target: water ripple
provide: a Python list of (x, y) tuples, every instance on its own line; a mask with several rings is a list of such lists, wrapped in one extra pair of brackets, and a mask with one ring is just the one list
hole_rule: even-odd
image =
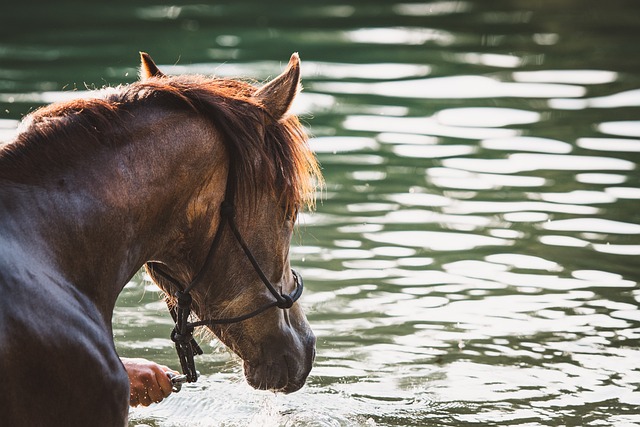
[(598, 130), (603, 133), (620, 136), (640, 137), (640, 121), (615, 121), (611, 122), (604, 122), (598, 125)]
[(414, 79), (381, 83), (360, 83), (332, 82), (314, 83), (312, 90), (336, 94), (371, 94), (380, 96), (393, 97), (429, 99), (466, 99), (512, 97), (521, 98), (556, 98), (561, 97), (568, 98), (581, 97), (585, 95), (586, 91), (584, 87), (576, 85), (543, 83), (513, 83), (503, 82), (489, 77), (468, 75), (470, 76), (459, 76), (437, 77), (425, 79)]
[(433, 117), (387, 117), (373, 116), (353, 115), (347, 117), (344, 121), (342, 125), (345, 129), (352, 130), (381, 132), (390, 133), (410, 133), (439, 136), (473, 139), (507, 138), (518, 135), (518, 131), (513, 129), (484, 127), (471, 127), (449, 126), (441, 124)]
[(510, 240), (480, 235), (464, 233), (425, 231), (387, 231), (389, 232), (368, 233), (364, 233), (364, 237), (372, 241), (379, 243), (392, 244), (400, 246), (418, 247), (435, 251), (452, 251), (469, 250), (483, 246), (506, 246), (514, 243)]
[(550, 221), (542, 225), (543, 229), (558, 231), (584, 231), (600, 233), (627, 234), (640, 234), (640, 224), (635, 224), (599, 218), (574, 218), (572, 219), (558, 220)]
[(546, 138), (521, 136), (519, 137), (510, 138), (490, 139), (481, 141), (481, 146), (484, 148), (493, 150), (514, 151), (520, 151), (539, 152), (553, 154), (562, 154), (571, 152), (573, 148), (572, 145), (561, 141)]
[(538, 113), (529, 111), (515, 109), (482, 107), (484, 108), (459, 108), (442, 110), (435, 114), (435, 118), (438, 122), (444, 125), (470, 127), (501, 127), (519, 124), (528, 124), (538, 122), (542, 116)]
[(592, 150), (620, 152), (640, 152), (640, 140), (628, 139), (600, 138), (579, 138), (576, 142), (579, 147)]
[(507, 173), (511, 174), (515, 173), (538, 170), (576, 170), (580, 171), (589, 170), (632, 170), (636, 168), (635, 163), (626, 160), (608, 157), (546, 154), (517, 153), (509, 155), (506, 159), (456, 158), (443, 160), (443, 165), (448, 167), (468, 170), (474, 172)]

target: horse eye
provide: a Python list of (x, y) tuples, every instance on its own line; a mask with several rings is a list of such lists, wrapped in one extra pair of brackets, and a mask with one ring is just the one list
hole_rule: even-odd
[(298, 207), (290, 208), (285, 207), (286, 215), (286, 219), (291, 222), (295, 222), (297, 219), (299, 213), (299, 209)]

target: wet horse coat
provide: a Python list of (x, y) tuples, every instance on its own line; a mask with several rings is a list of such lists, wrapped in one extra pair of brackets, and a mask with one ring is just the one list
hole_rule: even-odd
[[(129, 394), (128, 379), (112, 342), (111, 318), (117, 296), (136, 271), (147, 261), (157, 262), (184, 284), (198, 272), (220, 221), (220, 208), (228, 178), (235, 182), (238, 224), (271, 281), (287, 293), (295, 287), (287, 255), (296, 211), (310, 201), (320, 172), (296, 118), (285, 115), (299, 88), (298, 55), (293, 55), (286, 72), (260, 89), (242, 82), (189, 76), (165, 77), (147, 56), (143, 55), (142, 82), (104, 92), (100, 97), (44, 107), (27, 118), (16, 140), (0, 148), (0, 355), (2, 424), (14, 426), (117, 426), (126, 424)], [(253, 387), (291, 392), (302, 386), (312, 366), (315, 339), (298, 303), (288, 311), (272, 310), (239, 324), (211, 328), (215, 334), (243, 359), (247, 379)], [(223, 233), (221, 244), (227, 257), (219, 257), (205, 273), (207, 285), (194, 292), (194, 312), (201, 318), (239, 315), (269, 298), (258, 278), (251, 276), (230, 235)], [(153, 277), (170, 297), (177, 289)]]

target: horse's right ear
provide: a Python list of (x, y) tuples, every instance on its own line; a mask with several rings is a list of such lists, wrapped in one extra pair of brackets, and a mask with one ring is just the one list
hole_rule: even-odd
[(160, 71), (154, 62), (148, 54), (144, 52), (140, 52), (141, 61), (140, 74), (140, 80), (144, 81), (152, 77), (165, 77), (165, 74)]

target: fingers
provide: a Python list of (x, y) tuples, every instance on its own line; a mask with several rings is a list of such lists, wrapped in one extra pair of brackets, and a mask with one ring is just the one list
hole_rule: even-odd
[(162, 391), (153, 374), (154, 373), (146, 373), (130, 380), (130, 406), (136, 406), (140, 405), (144, 406), (148, 406), (152, 403), (160, 402), (165, 396), (163, 395)]
[(172, 393), (173, 386), (167, 372), (175, 373), (176, 372), (167, 367), (158, 365), (156, 366), (160, 369), (155, 370), (155, 377), (159, 390), (164, 398), (168, 397)]
[(166, 396), (162, 388), (159, 383), (158, 379), (158, 375), (155, 371), (158, 369), (153, 369), (153, 377), (148, 378), (148, 382), (145, 382), (145, 391), (151, 403), (157, 403), (163, 400)]

